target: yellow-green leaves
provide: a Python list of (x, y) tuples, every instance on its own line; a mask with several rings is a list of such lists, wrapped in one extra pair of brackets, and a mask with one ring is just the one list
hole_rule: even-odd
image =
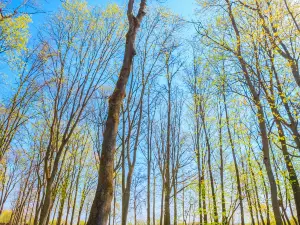
[(9, 223), (10, 220), (12, 215), (12, 211), (10, 210), (5, 210), (1, 213), (0, 218), (0, 223)]
[(172, 12), (164, 8), (160, 8), (159, 11), (160, 15), (164, 18), (167, 19), (171, 17), (172, 16), (173, 16)]
[(159, 8), (158, 9), (159, 14), (164, 21), (165, 21), (166, 25), (168, 24), (166, 23), (172, 23), (174, 24), (179, 23), (180, 19), (181, 20), (179, 16), (178, 15), (173, 13), (173, 12), (166, 8), (161, 7)]
[(88, 5), (86, 1), (78, 0), (68, 0), (62, 4), (63, 8), (73, 14), (79, 14), (77, 13), (84, 14), (88, 14), (89, 12), (89, 10)]
[(117, 16), (122, 16), (123, 13), (121, 8), (116, 4), (109, 4), (105, 10), (103, 11), (102, 16), (106, 18), (111, 18)]
[[(72, 39), (69, 40), (70, 46), (74, 47), (73, 44), (76, 40), (73, 39), (81, 35), (88, 37), (89, 36), (94, 38), (99, 39), (98, 35), (102, 35), (104, 33), (108, 33), (124, 25), (122, 21), (123, 14), (123, 10), (116, 4), (109, 4), (106, 8), (92, 7), (88, 5), (87, 1), (81, 0), (68, 0), (62, 5), (62, 9), (56, 16), (55, 14), (54, 20), (58, 20), (59, 23), (63, 24), (68, 33), (73, 33)], [(113, 30), (109, 31), (105, 31), (108, 27)], [(110, 37), (107, 39), (110, 40)]]
[[(68, 28), (74, 32), (83, 31), (84, 29), (84, 25), (85, 21), (89, 19), (91, 14), (90, 10), (86, 1), (78, 0), (67, 0), (66, 2), (62, 4), (63, 11), (62, 9), (57, 17), (64, 25), (65, 23), (65, 27)], [(76, 26), (73, 25), (76, 24)]]
[(26, 50), (26, 46), (28, 41), (29, 35), (29, 24), (31, 20), (30, 16), (26, 15), (21, 15), (15, 18), (14, 17), (3, 19), (5, 20), (0, 21), (0, 27), (1, 45), (0, 52), (6, 52), (4, 51), (14, 50), (19, 51)]

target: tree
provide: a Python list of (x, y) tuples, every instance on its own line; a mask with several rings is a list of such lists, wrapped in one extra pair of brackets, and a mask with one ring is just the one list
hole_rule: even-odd
[(12, 87), (8, 94), (9, 97), (6, 99), (2, 99), (2, 103), (0, 105), (0, 161), (4, 158), (7, 151), (9, 151), (12, 142), (14, 138), (17, 133), (29, 120), (31, 111), (30, 110), (39, 90), (44, 86), (44, 83), (40, 81), (40, 72), (42, 68), (43, 64), (40, 60), (37, 54), (37, 49), (32, 50), (34, 51), (29, 52), (19, 61), (15, 62), (15, 73), (21, 74), (15, 78), (17, 83), (15, 88)]
[[(35, 5), (34, 1), (28, 0), (22, 0), (14, 9), (10, 9), (10, 1), (2, 1), (0, 4), (0, 53), (16, 51), (19, 52), (23, 51), (27, 49), (27, 44), (29, 37), (29, 25), (32, 21), (30, 14), (38, 13), (40, 11)], [(33, 11), (28, 11), (29, 8)]]
[(108, 4), (104, 7), (88, 6), (87, 1), (75, 0), (63, 1), (61, 7), (49, 16), (47, 12), (36, 17), (36, 9), (31, 7), (34, 1), (20, 1), (20, 6), (10, 10), (7, 0), (0, 13), (0, 24), (29, 14), (32, 20), (47, 18), (47, 22), (29, 37), (29, 43), (22, 49), (9, 48), (2, 56), (8, 63), (3, 67), (0, 79), (0, 199), (1, 221), (12, 225), (27, 224), (39, 225), (86, 224), (154, 224), (201, 224), (252, 224), (265, 225), (276, 224), (295, 225), (299, 223), (299, 154), (300, 146), (299, 123), (299, 87), (297, 83), (297, 71), (299, 55), (299, 3), (294, 1), (276, 0), (269, 1), (249, 0), (199, 1), (195, 16), (188, 20), (155, 3), (146, 14), (146, 1), (140, 1), (140, 7), (135, 8), (136, 1), (130, 0), (127, 9), (114, 4)]
[(117, 131), (119, 123), (119, 116), (122, 102), (125, 96), (125, 90), (131, 70), (133, 58), (136, 53), (134, 48), (137, 32), (145, 14), (146, 4), (146, 0), (142, 0), (140, 6), (137, 16), (133, 15), (134, 0), (129, 0), (128, 4), (127, 15), (129, 26), (126, 36), (126, 40), (123, 64), (120, 72), (119, 77), (112, 95), (110, 96), (109, 100), (108, 113), (103, 138), (99, 172), (98, 184), (94, 201), (91, 210), (87, 225), (106, 225), (110, 211), (113, 194), (113, 183), (114, 159), (116, 140)]
[(53, 188), (60, 170), (61, 160), (68, 148), (68, 143), (74, 132), (82, 120), (85, 116), (85, 110), (90, 100), (106, 79), (103, 74), (107, 72), (107, 67), (111, 62), (118, 49), (122, 36), (122, 29), (116, 22), (122, 16), (118, 9), (115, 5), (110, 5), (105, 11), (101, 11), (96, 8), (91, 10), (85, 2), (76, 1), (71, 3), (67, 1), (63, 6), (64, 8), (54, 17), (49, 25), (50, 35), (43, 40), (43, 48), (40, 56), (44, 61), (43, 73), (48, 84), (44, 90), (42, 102), (42, 113), (48, 130), (49, 140), (45, 151), (44, 166), (45, 196), (41, 205), (41, 209), (39, 219), (39, 225), (43, 225), (47, 223), (47, 219), (53, 204)]

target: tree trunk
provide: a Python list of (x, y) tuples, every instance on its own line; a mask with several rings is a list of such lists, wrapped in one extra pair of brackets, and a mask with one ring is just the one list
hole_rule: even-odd
[(174, 186), (173, 185), (174, 195), (173, 197), (174, 201), (174, 214), (173, 218), (174, 220), (173, 225), (177, 225), (177, 219), (178, 221), (177, 214), (177, 177), (175, 177)]
[(165, 183), (164, 180), (164, 176), (162, 173), (162, 181), (163, 181), (161, 193), (161, 208), (160, 212), (161, 210), (160, 217), (160, 225), (164, 224), (163, 223), (164, 213), (164, 192), (165, 194), (164, 187)]
[(202, 211), (203, 213), (204, 225), (207, 225), (208, 224), (208, 220), (206, 204), (206, 194), (205, 179), (204, 162), (203, 163), (204, 159), (202, 157), (202, 168), (201, 185), (202, 201), (202, 207), (203, 205)]
[(277, 196), (278, 196), (276, 182), (272, 170), (270, 158), (270, 151), (268, 141), (268, 137), (265, 119), (264, 116), (264, 111), (258, 94), (253, 85), (244, 60), (242, 55), (241, 48), (241, 39), (238, 27), (235, 20), (232, 10), (231, 0), (226, 0), (228, 11), (229, 16), (236, 36), (236, 51), (234, 52), (239, 62), (242, 69), (243, 74), (246, 80), (246, 82), (249, 88), (255, 105), (257, 110), (257, 118), (259, 125), (260, 134), (262, 141), (262, 150), (264, 159), (263, 159), (266, 169), (270, 185), (271, 191), (271, 195), (272, 205), (276, 222), (277, 225), (282, 225), (282, 220), (280, 214), (279, 204)]
[(227, 106), (226, 98), (225, 93), (225, 88), (223, 84), (223, 98), (225, 110), (226, 122), (229, 139), (232, 152), (233, 160), (234, 160), (235, 172), (237, 181), (238, 199), (239, 197), (240, 210), (241, 224), (244, 225), (245, 225), (244, 212), (243, 200), (242, 195), (242, 191), (239, 173), (239, 169), (238, 165), (235, 150), (235, 146), (232, 137), (230, 128), (230, 124)]
[(156, 200), (155, 202), (156, 196), (156, 181), (155, 170), (153, 173), (154, 178), (153, 189), (153, 213), (152, 211), (153, 215), (153, 225), (156, 225), (156, 221), (155, 210), (155, 204)]
[[(147, 140), (147, 225), (151, 225), (151, 202), (150, 203), (151, 195), (151, 172), (152, 154), (151, 150), (152, 132), (152, 126), (150, 116), (150, 90), (148, 94), (148, 98), (147, 117)], [(156, 222), (154, 221), (153, 221), (154, 223)]]
[(273, 117), (278, 130), (278, 135), (279, 141), (281, 145), (281, 149), (286, 167), (289, 175), (288, 178), (290, 184), (292, 188), (295, 203), (297, 214), (298, 221), (300, 221), (300, 188), (298, 178), (293, 164), (291, 160), (288, 152), (285, 133), (281, 123), (279, 120), (278, 115), (279, 113), (276, 108), (275, 103), (271, 98), (267, 97), (269, 103), (271, 108)]
[(126, 225), (127, 221), (128, 209), (129, 209), (130, 193), (131, 186), (132, 180), (133, 171), (133, 167), (130, 167), (129, 172), (127, 177), (126, 186), (124, 190), (123, 189), (122, 198), (122, 219), (121, 223), (122, 225)]
[(133, 58), (136, 53), (134, 46), (138, 29), (145, 14), (146, 0), (141, 0), (140, 7), (137, 16), (133, 16), (133, 10), (134, 0), (129, 0), (127, 12), (129, 25), (129, 29), (126, 35), (126, 42), (123, 63), (121, 71), (113, 93), (109, 99), (108, 114), (103, 136), (102, 150), (101, 155), (97, 189), (88, 220), (87, 225), (106, 225), (111, 207), (111, 203), (113, 196), (114, 189), (113, 185), (114, 159), (116, 144), (116, 139), (119, 122), (119, 117), (121, 105), (125, 96), (125, 91), (132, 65)]
[[(258, 189), (257, 185), (257, 181), (254, 173), (252, 168), (251, 159), (249, 155), (249, 163), (250, 175), (252, 182), (252, 184), (254, 187), (256, 202), (258, 209), (259, 214), (262, 224), (263, 225), (265, 225), (264, 219), (262, 211), (261, 202), (260, 204)], [(259, 224), (259, 220), (257, 219), (258, 220), (258, 224)]]
[[(170, 215), (170, 194), (171, 190), (170, 183), (170, 159), (171, 153), (170, 155), (171, 147), (171, 140), (170, 142), (171, 136), (171, 79), (172, 78), (168, 77), (168, 100), (167, 121), (167, 141), (166, 146), (165, 167), (165, 177), (164, 179), (165, 183), (164, 188), (165, 192), (164, 205), (164, 225), (169, 225), (171, 224)], [(169, 57), (167, 56), (166, 62), (167, 72), (167, 76), (171, 76), (169, 74)]]
[(222, 119), (221, 108), (220, 106), (219, 123), (219, 137), (220, 155), (220, 171), (221, 189), (221, 201), (222, 211), (222, 223), (223, 225), (227, 224), (226, 211), (225, 193), (224, 188), (224, 169), (223, 148), (222, 131)]
[(49, 213), (50, 215), (50, 210), (52, 202), (52, 197), (51, 199), (52, 191), (52, 182), (50, 181), (48, 181), (46, 187), (45, 195), (43, 203), (40, 214), (39, 223), (39, 225), (46, 225), (46, 221), (48, 217)]

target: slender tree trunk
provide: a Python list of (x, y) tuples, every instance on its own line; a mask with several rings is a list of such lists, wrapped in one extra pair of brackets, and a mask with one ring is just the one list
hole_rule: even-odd
[(220, 171), (221, 189), (221, 196), (222, 218), (222, 224), (225, 225), (227, 224), (226, 211), (225, 193), (224, 188), (224, 165), (223, 152), (223, 148), (222, 131), (222, 119), (221, 108), (220, 106), (219, 123), (219, 139), (220, 157)]
[[(135, 194), (134, 203), (134, 225), (137, 225), (137, 201), (136, 196)], [(136, 186), (135, 188), (135, 193), (136, 191)]]
[[(210, 185), (212, 193), (213, 207), (213, 217), (212, 215), (215, 224), (218, 224), (218, 214), (217, 210), (216, 195), (215, 191), (214, 182), (212, 171), (211, 160), (211, 149), (210, 145), (206, 131), (206, 127), (205, 124), (204, 124), (204, 128), (205, 132), (207, 146), (208, 152), (208, 166), (210, 181)], [(206, 122), (202, 122), (204, 123), (205, 123)]]
[[(204, 107), (202, 103), (200, 101), (200, 113), (203, 125), (204, 132), (206, 145), (208, 153), (208, 171), (210, 179), (210, 185), (212, 193), (213, 207), (213, 215), (212, 217), (214, 221), (214, 223), (218, 224), (218, 216), (216, 200), (215, 190), (213, 178), (211, 163), (211, 148), (207, 131), (206, 127), (205, 114), (203, 107)], [(207, 212), (206, 213), (207, 215)]]
[[(67, 209), (65, 217), (65, 225), (68, 225), (68, 220), (71, 206), (71, 202), (72, 192), (70, 189), (70, 192), (68, 196), (67, 203)], [(72, 183), (71, 186), (72, 188)]]
[(132, 179), (133, 171), (133, 167), (130, 167), (129, 172), (127, 176), (126, 186), (123, 193), (122, 194), (122, 225), (126, 225), (127, 221), (128, 210), (129, 208), (130, 194), (130, 190)]
[(202, 204), (203, 208), (202, 207), (204, 225), (207, 225), (208, 224), (208, 220), (206, 204), (206, 192), (205, 181), (205, 177), (204, 162), (203, 163), (204, 159), (203, 157), (202, 160), (202, 168), (201, 185), (202, 200)]
[[(287, 216), (286, 208), (284, 206), (283, 200), (284, 201), (283, 195), (282, 193), (280, 184), (278, 184), (278, 193), (280, 201), (280, 205), (282, 213), (282, 218), (285, 224), (290, 225), (291, 225), (289, 218), (288, 214)], [(275, 154), (272, 147), (271, 149), (273, 161), (275, 165), (274, 165), (276, 180), (279, 180), (279, 176), (278, 167), (275, 157)], [(270, 146), (272, 146), (271, 143)]]
[(228, 134), (229, 139), (232, 152), (233, 159), (234, 161), (235, 171), (237, 182), (237, 186), (238, 194), (240, 209), (241, 224), (244, 225), (245, 225), (244, 212), (243, 200), (242, 195), (242, 190), (241, 186), (239, 169), (236, 156), (235, 147), (232, 137), (230, 128), (230, 124), (228, 112), (226, 99), (225, 92), (225, 88), (223, 85), (223, 98), (225, 110), (226, 122)]
[(253, 205), (251, 200), (250, 191), (249, 191), (247, 186), (245, 187), (246, 191), (245, 190), (248, 204), (248, 206), (250, 214), (251, 221), (251, 225), (255, 225), (255, 220), (253, 210)]
[(167, 141), (166, 146), (165, 167), (165, 177), (164, 179), (165, 183), (164, 188), (165, 192), (164, 199), (164, 225), (169, 225), (171, 224), (170, 215), (170, 194), (171, 190), (170, 181), (170, 159), (171, 153), (170, 155), (171, 149), (171, 112), (171, 81), (169, 69), (169, 56), (165, 56), (167, 57), (166, 62), (168, 81), (168, 100), (167, 121)]
[[(149, 138), (148, 139), (148, 146), (147, 153), (148, 157), (147, 162), (147, 225), (151, 225), (151, 201), (150, 203), (151, 199), (151, 154), (152, 156), (151, 150)], [(149, 132), (149, 127), (148, 129), (148, 134)]]
[(300, 221), (300, 188), (298, 179), (293, 163), (290, 158), (287, 147), (286, 141), (286, 137), (282, 126), (280, 122), (276, 116), (274, 115), (277, 115), (273, 107), (272, 108), (273, 104), (270, 104), (271, 108), (273, 112), (274, 117), (273, 117), (277, 127), (279, 135), (279, 141), (281, 144), (281, 149), (283, 154), (284, 160), (288, 173), (288, 179), (290, 184), (292, 188), (292, 191), (294, 198), (296, 209), (298, 221)]
[(79, 209), (78, 212), (77, 221), (77, 225), (80, 225), (81, 216), (83, 208), (84, 201), (83, 198), (83, 196), (80, 201)]
[(153, 215), (153, 225), (156, 225), (156, 219), (155, 212), (155, 208), (156, 204), (155, 206), (156, 198), (156, 180), (155, 171), (153, 171), (154, 180), (153, 183), (154, 181), (153, 186), (153, 213), (152, 211)]
[[(150, 90), (148, 93), (147, 104), (148, 102), (147, 113), (147, 136), (147, 225), (151, 225), (151, 172), (152, 154), (152, 144), (151, 146), (152, 140), (152, 125), (150, 115)], [(155, 223), (155, 221), (152, 222)]]
[(58, 212), (57, 225), (61, 225), (62, 223), (63, 210), (65, 201), (65, 197), (64, 199), (63, 195), (60, 201), (59, 211)]
[(160, 212), (161, 210), (160, 217), (160, 225), (164, 224), (163, 223), (164, 215), (164, 192), (165, 194), (164, 187), (165, 184), (164, 179), (164, 175), (162, 175), (162, 181), (163, 181), (161, 193), (161, 208)]
[(259, 102), (258, 110), (259, 118), (258, 118), (260, 122), (259, 123), (261, 134), (263, 144), (264, 162), (269, 180), (271, 191), (271, 195), (272, 205), (277, 225), (282, 225), (282, 221), (280, 216), (280, 212), (278, 198), (278, 194), (276, 182), (272, 171), (271, 162), (269, 156), (269, 150), (268, 139), (265, 122), (264, 118), (261, 118), (265, 115), (262, 109), (262, 106)]
[(252, 181), (252, 185), (254, 186), (256, 201), (260, 217), (262, 224), (265, 225), (264, 219), (262, 211), (261, 202), (260, 204), (258, 189), (257, 185), (257, 181), (254, 173), (252, 168), (251, 159), (249, 159), (249, 163), (250, 175)]
[[(137, 130), (135, 138), (135, 142), (133, 152), (133, 158), (134, 159), (130, 160), (130, 146), (128, 143), (127, 150), (127, 158), (129, 169), (127, 176), (126, 183), (122, 180), (122, 192), (123, 190), (122, 197), (122, 225), (126, 225), (129, 206), (132, 179), (135, 165), (136, 161), (137, 150), (138, 148), (139, 138), (141, 127), (142, 118), (143, 112), (143, 99), (145, 87), (144, 83), (143, 82), (143, 87), (141, 93), (140, 99), (138, 107), (139, 107), (139, 117), (137, 127), (138, 125)], [(125, 174), (126, 173), (122, 172), (122, 179), (126, 180), (125, 179)], [(131, 131), (131, 127), (129, 130), (128, 139), (130, 139)], [(123, 170), (125, 170), (124, 161), (122, 163)], [(123, 160), (125, 160), (125, 156), (123, 152), (122, 158), (123, 156)], [(123, 134), (123, 138), (125, 138), (124, 136)], [(123, 131), (125, 128), (124, 126)], [(131, 124), (128, 125), (131, 126)]]
[(242, 69), (243, 74), (246, 80), (246, 82), (249, 88), (255, 105), (257, 110), (257, 118), (259, 125), (260, 134), (262, 141), (262, 148), (264, 157), (263, 161), (266, 168), (271, 190), (271, 194), (272, 206), (276, 222), (277, 225), (282, 225), (282, 219), (281, 219), (279, 206), (277, 188), (274, 176), (271, 165), (270, 156), (270, 151), (268, 141), (268, 137), (265, 119), (264, 116), (264, 111), (260, 99), (259, 95), (253, 85), (244, 60), (242, 55), (241, 48), (241, 39), (239, 30), (235, 20), (234, 15), (232, 11), (232, 5), (230, 0), (226, 0), (228, 12), (235, 34), (236, 38), (236, 51), (234, 52), (239, 62)]
[(73, 222), (75, 214), (75, 209), (77, 204), (76, 204), (78, 192), (79, 180), (81, 172), (81, 168), (80, 167), (78, 174), (77, 173), (76, 184), (75, 191), (75, 195), (73, 203), (71, 218), (70, 224), (73, 225)]
[[(280, 113), (278, 110), (275, 100), (274, 92), (272, 83), (271, 84), (269, 88), (270, 90), (266, 86), (262, 80), (261, 77), (260, 67), (258, 65), (257, 68), (258, 78), (264, 91), (265, 92), (267, 101), (269, 105), (276, 125), (278, 132), (278, 136), (279, 142), (281, 146), (281, 150), (283, 155), (285, 164), (289, 175), (288, 178), (293, 191), (294, 199), (296, 207), (298, 221), (300, 221), (300, 188), (298, 179), (292, 160), (291, 160), (288, 152), (285, 133), (282, 124)], [(255, 55), (257, 63), (259, 62), (259, 57), (257, 53), (255, 53)], [(273, 78), (273, 74), (270, 70), (270, 77), (271, 83)], [(271, 58), (271, 62), (273, 60), (272, 56)], [(277, 72), (273, 69), (275, 73)]]
[(173, 184), (174, 196), (173, 195), (174, 203), (174, 214), (173, 218), (174, 220), (173, 225), (177, 225), (177, 219), (178, 221), (177, 214), (177, 177), (175, 177), (174, 186)]
[[(291, 201), (289, 197), (287, 197), (287, 202), (288, 200), (289, 207), (291, 214), (292, 217), (295, 225), (299, 224), (299, 223), (294, 215), (293, 209), (292, 206)], [(285, 186), (287, 191), (286, 183), (285, 181)]]
[[(117, 193), (117, 191), (115, 188), (114, 192), (113, 200), (114, 198), (113, 203), (113, 225), (117, 224), (116, 223), (116, 207), (117, 201), (116, 197)], [(115, 181), (115, 187), (116, 187), (117, 183), (117, 179), (116, 177), (114, 183)]]
[(185, 212), (185, 185), (183, 182), (183, 186), (182, 193), (183, 191), (182, 198), (182, 210), (183, 224), (186, 225)]
[(201, 167), (200, 149), (199, 138), (200, 140), (200, 132), (198, 127), (199, 125), (198, 121), (196, 121), (197, 130), (196, 139), (196, 152), (197, 166), (198, 184), (198, 197), (199, 217), (200, 225), (204, 224), (203, 223), (203, 219), (202, 214), (203, 216), (202, 203), (202, 184)]

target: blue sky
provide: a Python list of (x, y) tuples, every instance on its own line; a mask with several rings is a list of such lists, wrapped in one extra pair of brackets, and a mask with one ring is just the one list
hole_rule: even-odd
[[(159, 4), (170, 9), (175, 13), (180, 15), (187, 19), (191, 18), (193, 14), (196, 5), (195, 0), (148, 0), (148, 5), (157, 4)], [(61, 1), (59, 0), (35, 0), (45, 12), (55, 12), (57, 8), (61, 5)], [(117, 3), (121, 5), (125, 5), (127, 4), (127, 0), (87, 0), (88, 3), (92, 5), (98, 5), (103, 6), (109, 3)], [(32, 16), (33, 20), (32, 27), (36, 27), (36, 28), (44, 22), (45, 14), (37, 14), (39, 15), (34, 15)], [(14, 8), (22, 2), (24, 0), (13, 0), (10, 6), (8, 7), (13, 8)], [(140, 0), (136, 0), (136, 4), (138, 4)]]
[[(37, 3), (39, 9), (47, 13), (40, 13), (32, 15), (32, 21), (29, 26), (30, 28), (31, 40), (35, 40), (39, 32), (43, 26), (47, 19), (49, 14), (55, 13), (62, 3), (62, 0), (31, 0)], [(196, 7), (196, 0), (148, 0), (148, 4), (149, 6), (158, 4), (169, 9), (173, 12), (183, 17), (188, 20), (192, 18), (194, 11)], [(105, 7), (108, 3), (116, 3), (123, 6), (127, 6), (128, 0), (86, 0), (89, 4), (93, 5), (97, 5)], [(5, 8), (9, 11), (13, 10), (21, 4), (25, 0), (9, 0), (10, 4)], [(0, 66), (3, 71), (11, 77), (11, 72), (7, 67), (9, 66), (5, 64)], [(135, 0), (136, 7), (141, 0)], [(27, 12), (32, 12), (32, 9), (26, 9)]]
[[(60, 7), (62, 3), (62, 0), (31, 0), (37, 3), (39, 9), (47, 13), (40, 13), (32, 15), (32, 21), (29, 26), (30, 26), (30, 31), (32, 40), (34, 40), (37, 34), (38, 33), (48, 17), (48, 14), (55, 13), (58, 7)], [(173, 12), (183, 17), (185, 19), (190, 21), (193, 16), (194, 12), (197, 7), (196, 4), (196, 0), (147, 0), (149, 6), (158, 4), (169, 9)], [(97, 5), (105, 7), (108, 3), (116, 3), (122, 6), (127, 6), (128, 0), (85, 0), (91, 5)], [(24, 0), (12, 0), (10, 4), (7, 8), (10, 10), (14, 9), (20, 5)], [(141, 0), (135, 0), (135, 5), (138, 6)], [(25, 11), (32, 11), (30, 8)]]
[[(148, 5), (159, 4), (164, 7), (168, 8), (173, 12), (185, 18), (186, 19), (190, 19), (192, 16), (196, 7), (195, 0), (148, 0)], [(47, 18), (47, 14), (42, 13), (40, 14), (36, 14), (32, 15), (32, 22), (30, 25), (30, 29), (32, 38), (34, 38), (41, 28)], [(40, 5), (41, 9), (48, 13), (54, 13), (57, 9), (57, 8), (61, 6), (61, 0), (36, 0)], [(121, 5), (125, 6), (128, 0), (86, 0), (89, 4), (94, 5), (106, 6), (109, 3), (117, 3)], [(19, 5), (23, 0), (11, 0), (12, 4), (8, 8), (13, 9)], [(2, 71), (5, 71), (5, 73), (10, 74), (10, 70), (8, 69), (2, 68)], [(8, 201), (6, 207), (7, 209), (11, 207), (10, 205), (11, 201)], [(140, 1), (141, 0), (136, 0), (136, 6)], [(0, 79), (1, 82), (1, 76)], [(186, 32), (185, 35), (186, 37)]]

